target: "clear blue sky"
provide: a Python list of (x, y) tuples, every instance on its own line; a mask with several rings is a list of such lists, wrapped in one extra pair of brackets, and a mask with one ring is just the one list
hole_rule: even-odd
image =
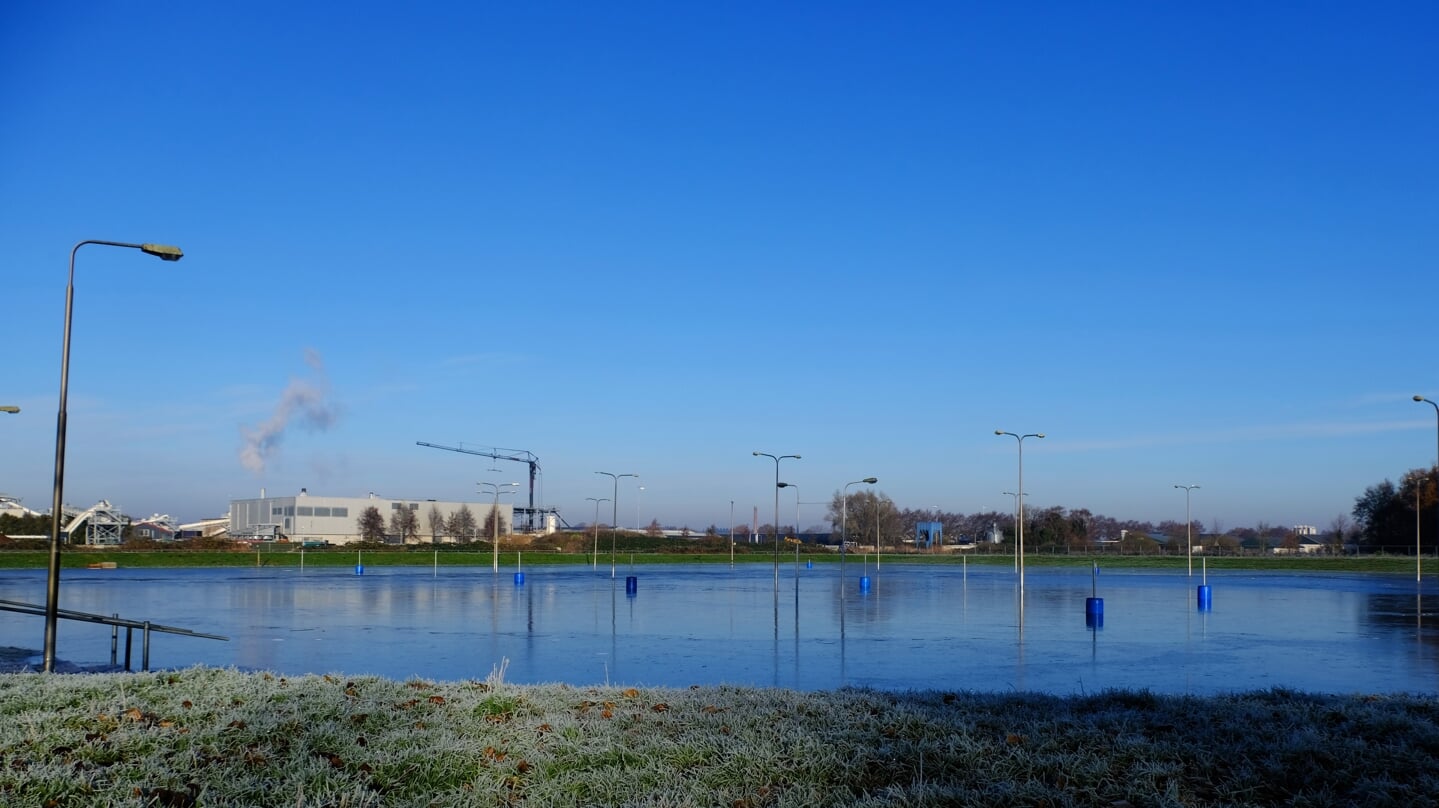
[[(1439, 8), (1431, 3), (892, 3), (54, 3), (0, 4), (0, 215), (4, 300), (0, 401), (24, 412), (0, 418), (0, 491), (49, 508), (67, 255), (79, 239), (177, 243), (187, 258), (171, 265), (130, 250), (86, 246), (77, 261), (66, 500), (84, 506), (104, 496), (136, 517), (164, 511), (186, 520), (225, 513), (230, 498), (296, 492), (474, 499), (477, 481), (523, 480), (523, 466), (415, 446), (416, 441), (525, 449), (541, 458), (544, 503), (581, 522), (613, 488), (596, 470), (641, 474), (620, 488), (620, 520), (703, 526), (772, 515), (773, 464), (751, 451), (804, 455), (782, 473), (811, 502), (869, 474), (902, 507), (1007, 510), (1016, 481), (1016, 443), (993, 430), (1048, 433), (1024, 444), (1030, 504), (1086, 508), (1122, 519), (1183, 519), (1183, 484), (1198, 483), (1192, 511), (1205, 525), (1328, 524), (1369, 485), (1435, 461), (1435, 412), (1410, 396), (1438, 397)], [(287, 390), (309, 395), (287, 419), (274, 420)], [(268, 432), (280, 439), (243, 463), (247, 443)]]

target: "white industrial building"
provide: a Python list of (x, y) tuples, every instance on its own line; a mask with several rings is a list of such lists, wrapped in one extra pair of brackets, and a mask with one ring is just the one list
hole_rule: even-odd
[[(496, 506), (494, 502), (450, 502), (433, 500), (389, 499), (372, 493), (364, 497), (341, 497), (312, 495), (303, 488), (297, 496), (266, 497), (262, 490), (260, 498), (232, 500), (230, 504), (229, 537), (237, 539), (275, 539), (283, 537), (293, 542), (327, 542), (331, 544), (345, 544), (360, 541), (359, 519), (366, 509), (373, 507), (378, 510), (385, 524), (386, 540), (393, 543), (450, 543), (467, 542), (489, 536)], [(444, 526), (461, 508), (467, 508), (474, 517), (476, 531), (470, 536), (454, 536), (446, 534)], [(403, 508), (412, 511), (415, 517), (415, 534), (405, 538), (395, 534), (391, 526), (394, 512)], [(513, 525), (513, 507), (501, 501), (498, 506), (499, 532), (501, 536), (511, 533)], [(438, 512), (438, 522), (432, 526), (431, 510)]]

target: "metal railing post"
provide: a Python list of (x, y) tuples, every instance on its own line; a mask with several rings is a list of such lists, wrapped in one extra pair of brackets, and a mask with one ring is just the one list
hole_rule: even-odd
[(150, 622), (145, 620), (143, 629), (142, 652), (142, 672), (149, 672), (150, 635)]

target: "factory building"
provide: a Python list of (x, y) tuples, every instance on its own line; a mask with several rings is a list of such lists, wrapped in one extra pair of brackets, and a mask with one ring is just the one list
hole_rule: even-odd
[[(283, 538), (293, 542), (345, 544), (361, 541), (359, 519), (368, 508), (377, 508), (384, 522), (385, 540), (390, 543), (459, 543), (488, 538), (494, 518), (495, 502), (457, 502), (385, 498), (372, 493), (364, 497), (316, 496), (302, 489), (297, 496), (267, 497), (262, 490), (260, 498), (231, 500), (228, 535), (235, 539), (278, 540)], [(513, 531), (513, 508), (502, 501), (498, 506), (499, 532), (502, 537)], [(414, 516), (412, 533), (403, 536), (394, 528), (396, 511), (409, 510)], [(466, 509), (473, 518), (467, 535), (451, 535), (451, 528), (457, 521), (454, 516)]]

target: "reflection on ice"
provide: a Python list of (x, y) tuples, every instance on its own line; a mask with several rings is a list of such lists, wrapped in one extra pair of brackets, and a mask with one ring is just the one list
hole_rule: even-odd
[[(564, 567), (527, 566), (524, 582), (485, 567), (349, 569), (120, 570), (67, 572), (62, 607), (159, 621), (233, 638), (229, 644), (158, 637), (151, 661), (158, 666), (220, 665), (293, 674), (334, 672), (434, 679), (483, 678), (504, 664), (508, 681), (679, 686), (726, 683), (808, 689), (854, 686), (888, 689), (1035, 690), (1063, 693), (1119, 688), (1200, 693), (1275, 687), (1342, 692), (1435, 692), (1439, 663), (1439, 597), (1431, 584), (1397, 576), (1224, 573), (1205, 577), (1214, 594), (1212, 612), (1197, 609), (1195, 577), (1114, 570), (1029, 570), (1022, 598), (1008, 567), (917, 565), (895, 558), (851, 565), (844, 581), (838, 564), (795, 565), (793, 580), (773, 583), (771, 565), (634, 567), (634, 589), (587, 564)], [(108, 636), (101, 627), (61, 625), (59, 656), (81, 666), (108, 659)], [(43, 571), (0, 572), (0, 599), (43, 601)], [(34, 647), (44, 626), (18, 614), (0, 621), (0, 646)], [(1103, 622), (1091, 620), (1086, 601), (1103, 594)]]

